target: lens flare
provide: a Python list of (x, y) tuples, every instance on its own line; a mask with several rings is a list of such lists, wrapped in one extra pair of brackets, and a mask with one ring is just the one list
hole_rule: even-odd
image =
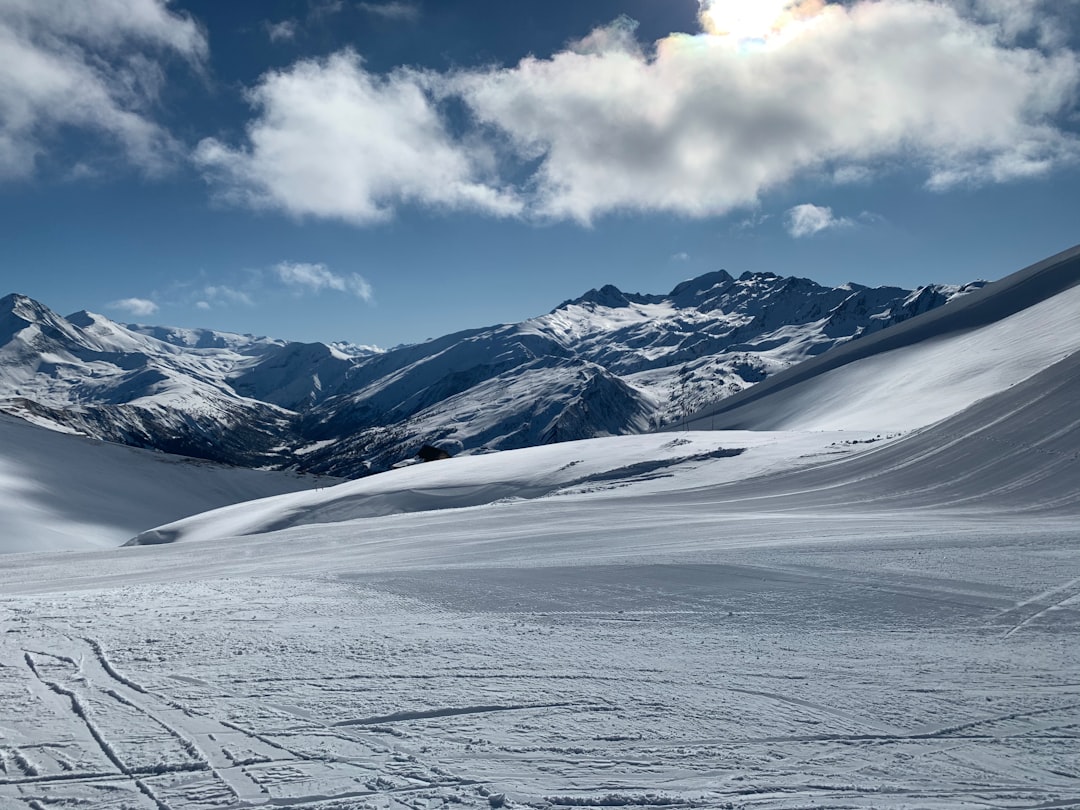
[(699, 0), (700, 8), (699, 15), (704, 31), (713, 36), (726, 38), (740, 45), (757, 43), (764, 46), (790, 35), (806, 21), (818, 15), (825, 7), (823, 0)]

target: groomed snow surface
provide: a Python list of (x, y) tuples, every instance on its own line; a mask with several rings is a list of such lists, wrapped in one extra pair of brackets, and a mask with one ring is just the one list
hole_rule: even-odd
[[(864, 430), (695, 431), (586, 441), (414, 466), (355, 482), (238, 505), (148, 529), (125, 549), (6, 556), (0, 574), (0, 808), (183, 808), (302, 807), (315, 809), (464, 807), (1059, 808), (1080, 806), (1080, 355), (1071, 347), (1074, 285), (1047, 286), (1040, 326), (1059, 319), (1038, 351), (1016, 350), (987, 331), (971, 348), (1000, 345), (1002, 384), (967, 393), (943, 384), (889, 399), (879, 430), (863, 408)], [(959, 359), (926, 351), (926, 341), (1001, 328), (1016, 312), (948, 327), (883, 352), (920, 352), (928, 375), (949, 379), (938, 364)], [(843, 372), (836, 410), (877, 385), (889, 368), (870, 355), (818, 373)], [(778, 386), (776, 409), (762, 396), (763, 413), (777, 414), (813, 393), (817, 373)]]

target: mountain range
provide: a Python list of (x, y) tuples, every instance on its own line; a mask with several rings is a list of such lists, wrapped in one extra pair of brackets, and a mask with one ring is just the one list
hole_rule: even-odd
[(422, 444), (435, 444), (451, 453), (493, 451), (663, 428), (793, 365), (936, 308), (985, 284), (932, 285), (913, 290), (848, 284), (831, 289), (804, 278), (747, 272), (736, 278), (722, 270), (681, 283), (666, 295), (626, 293), (609, 284), (562, 303), (549, 313), (523, 322), (463, 331), (418, 344), (381, 351), (341, 344), (303, 343), (207, 330), (123, 324), (84, 310), (63, 318), (39, 302), (15, 293), (0, 299), (0, 411), (49, 428), (133, 446), (244, 466), (358, 477), (413, 457)]

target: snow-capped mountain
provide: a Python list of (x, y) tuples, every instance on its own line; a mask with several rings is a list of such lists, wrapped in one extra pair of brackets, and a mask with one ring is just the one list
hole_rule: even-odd
[(85, 310), (65, 318), (23, 295), (0, 298), (0, 409), (44, 426), (126, 444), (250, 466), (286, 467), (351, 476), (382, 469), (410, 456), (424, 443), (440, 444), (452, 452), (508, 449), (561, 441), (644, 431), (675, 422), (691, 411), (735, 393), (795, 363), (930, 310), (981, 285), (923, 287), (916, 291), (850, 284), (830, 289), (807, 279), (750, 272), (736, 278), (721, 270), (681, 284), (666, 295), (627, 294), (610, 285), (590, 291), (542, 316), (520, 323), (470, 330), (387, 351), (347, 344), (308, 344), (204, 330), (119, 324)]

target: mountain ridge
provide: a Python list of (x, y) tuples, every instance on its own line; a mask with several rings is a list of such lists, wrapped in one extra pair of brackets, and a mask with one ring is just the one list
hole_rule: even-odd
[(737, 278), (722, 269), (679, 283), (666, 295), (627, 293), (610, 284), (565, 301), (548, 313), (519, 323), (464, 330), (420, 343), (377, 352), (201, 329), (121, 324), (83, 309), (65, 319), (29, 297), (13, 293), (0, 300), (0, 410), (48, 427), (116, 442), (248, 466), (301, 470), (353, 477), (388, 468), (425, 444), (438, 444), (453, 452), (480, 452), (654, 429), (677, 422), (700, 405), (734, 394), (793, 364), (922, 313), (982, 285), (931, 285), (914, 290), (846, 284), (832, 289), (805, 278), (746, 272)]

